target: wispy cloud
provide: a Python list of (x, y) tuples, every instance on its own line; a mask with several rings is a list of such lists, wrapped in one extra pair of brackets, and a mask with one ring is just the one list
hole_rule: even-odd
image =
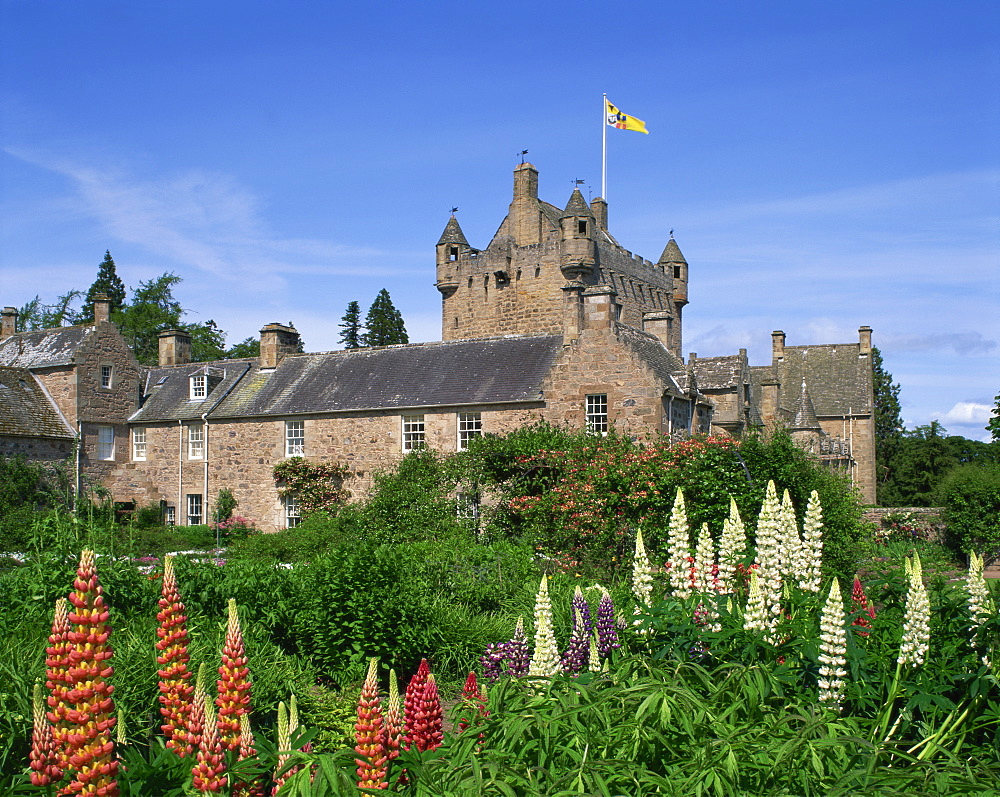
[(958, 355), (978, 355), (990, 353), (997, 348), (997, 342), (987, 338), (978, 332), (962, 332), (930, 335), (887, 335), (884, 346), (898, 352), (944, 351), (949, 349)]

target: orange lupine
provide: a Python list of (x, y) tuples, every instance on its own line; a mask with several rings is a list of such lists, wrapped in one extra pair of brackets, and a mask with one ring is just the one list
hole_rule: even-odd
[(49, 645), (46, 649), (46, 687), (49, 692), (47, 703), (49, 710), (47, 715), (52, 731), (58, 763), (63, 771), (68, 767), (68, 758), (66, 754), (67, 735), (69, 727), (68, 712), (72, 707), (67, 696), (70, 689), (68, 682), (69, 654), (69, 636), (70, 628), (67, 598), (59, 598), (56, 602), (51, 634), (48, 639)]
[(218, 731), (214, 709), (205, 691), (203, 682), (204, 666), (202, 664), (196, 684), (194, 696), (196, 719), (202, 719), (203, 729), (199, 736), (196, 754), (196, 762), (192, 769), (193, 783), (194, 788), (203, 793), (214, 793), (223, 791), (226, 784), (224, 759)]
[(62, 779), (63, 772), (58, 762), (57, 747), (52, 732), (52, 727), (46, 713), (41, 684), (36, 682), (33, 689), (33, 717), (32, 740), (29, 756), (30, 776), (31, 783), (36, 786), (44, 786), (56, 783)]
[(174, 751), (182, 758), (191, 753), (193, 749), (189, 728), (191, 713), (193, 709), (193, 688), (190, 681), (192, 675), (188, 667), (189, 659), (185, 607), (181, 601), (173, 566), (173, 555), (165, 557), (161, 595), (157, 619), (160, 623), (157, 633), (159, 640), (155, 646), (158, 652), (157, 663), (161, 666), (159, 670), (160, 712), (164, 719), (161, 729), (167, 738), (166, 746)]
[(228, 620), (227, 631), (222, 652), (222, 663), (218, 670), (217, 695), (215, 703), (218, 708), (218, 729), (219, 739), (223, 749), (231, 751), (236, 750), (240, 747), (240, 724), (242, 716), (250, 713), (251, 689), (246, 653), (235, 600), (230, 599), (228, 606)]
[(388, 788), (387, 775), (387, 757), (383, 739), (383, 719), (377, 680), (377, 659), (372, 657), (357, 705), (357, 720), (355, 726), (356, 752), (359, 756), (355, 760), (357, 767), (358, 787), (383, 790)]

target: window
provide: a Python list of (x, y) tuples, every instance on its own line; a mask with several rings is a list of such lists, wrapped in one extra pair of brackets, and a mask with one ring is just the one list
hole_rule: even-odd
[(301, 522), (301, 512), (300, 505), (297, 498), (292, 496), (284, 497), (285, 521), (286, 528), (293, 528), (299, 526)]
[(466, 450), (471, 439), (478, 437), (482, 435), (482, 424), (481, 413), (476, 412), (472, 413), (459, 413), (458, 418), (458, 450)]
[(201, 494), (187, 494), (187, 525), (201, 525), (203, 520), (203, 506)]
[(190, 378), (190, 399), (195, 400), (205, 399), (207, 393), (207, 375), (195, 375)]
[(289, 421), (285, 423), (285, 456), (289, 457), (296, 456), (304, 456), (304, 442), (305, 438), (304, 421)]
[(402, 418), (402, 445), (403, 451), (411, 451), (425, 447), (425, 422), (424, 415), (404, 415)]
[(586, 396), (586, 430), (595, 434), (607, 434), (608, 430), (608, 419), (607, 394), (594, 394)]
[(681, 279), (681, 266), (673, 266), (673, 275), (674, 279)]
[(480, 502), (479, 495), (472, 493), (460, 493), (456, 494), (456, 516), (460, 519), (477, 520), (479, 516)]
[(164, 521), (165, 525), (170, 526), (176, 525), (176, 508), (173, 506), (166, 506), (164, 512)]
[(113, 366), (109, 365), (103, 365), (100, 367), (101, 373), (101, 388), (106, 389), (110, 389), (112, 385)]
[(449, 249), (449, 260), (453, 261), (457, 260), (459, 254), (459, 250), (457, 246), (451, 246)]
[(204, 456), (204, 427), (200, 425), (188, 425), (188, 455), (189, 459), (202, 459)]
[(147, 457), (146, 429), (143, 427), (137, 427), (132, 429), (132, 459), (138, 461), (145, 461)]
[(583, 235), (587, 234), (587, 220), (578, 220), (578, 234)]
[(98, 442), (97, 449), (98, 459), (106, 461), (114, 461), (114, 428), (111, 426), (100, 426), (98, 429)]

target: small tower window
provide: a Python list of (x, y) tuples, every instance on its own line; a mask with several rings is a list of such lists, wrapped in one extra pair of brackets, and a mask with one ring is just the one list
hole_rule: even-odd
[(578, 220), (578, 234), (583, 235), (587, 235), (588, 233), (587, 224), (587, 220)]
[(673, 268), (673, 275), (674, 279), (681, 279), (681, 266), (675, 265)]
[(449, 249), (449, 260), (453, 261), (457, 259), (459, 254), (459, 250), (457, 246), (451, 246)]

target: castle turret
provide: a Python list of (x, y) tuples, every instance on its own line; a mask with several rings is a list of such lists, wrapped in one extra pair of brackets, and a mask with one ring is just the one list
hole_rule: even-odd
[(560, 220), (562, 246), (560, 262), (560, 267), (564, 277), (571, 281), (583, 281), (593, 274), (595, 264), (594, 241), (596, 222), (591, 210), (578, 188), (574, 189)]
[(688, 302), (688, 265), (675, 240), (671, 231), (670, 237), (656, 265), (671, 282), (671, 296), (670, 301), (673, 313), (673, 318), (671, 324), (669, 349), (679, 356), (682, 344), (682, 309)]
[(471, 254), (471, 248), (454, 214), (450, 218), (436, 246), (436, 254), (437, 276), (436, 287), (446, 297), (451, 295), (457, 289), (462, 260), (467, 260)]
[(813, 403), (809, 394), (804, 378), (801, 384), (801, 392), (794, 410), (795, 414), (789, 426), (789, 431), (793, 440), (804, 450), (819, 453), (819, 442), (825, 434), (816, 415)]

